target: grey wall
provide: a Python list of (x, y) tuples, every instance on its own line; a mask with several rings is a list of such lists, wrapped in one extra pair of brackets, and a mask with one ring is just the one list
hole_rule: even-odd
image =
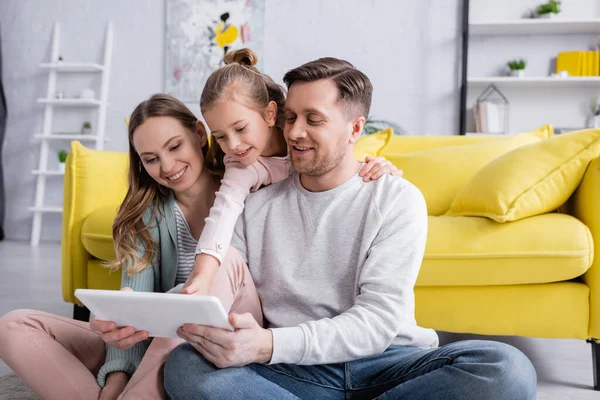
[[(413, 134), (451, 134), (456, 132), (458, 99), (459, 0), (285, 0), (266, 0), (265, 71), (278, 82), (287, 70), (317, 57), (336, 56), (351, 61), (371, 78), (375, 88), (372, 111), (375, 117), (392, 120)], [(46, 94), (47, 74), (37, 66), (49, 58), (53, 23), (58, 20), (62, 25), (61, 53), (66, 61), (101, 61), (105, 28), (108, 20), (114, 20), (115, 34), (107, 127), (107, 135), (111, 140), (105, 149), (125, 151), (127, 143), (124, 120), (138, 103), (151, 94), (163, 90), (165, 0), (1, 0), (0, 19), (4, 60), (4, 77), (9, 113), (4, 154), (7, 201), (6, 236), (12, 239), (30, 238), (32, 215), (26, 208), (34, 203), (35, 177), (29, 172), (37, 166), (38, 146), (30, 137), (42, 128), (43, 108), (34, 101)], [(42, 240), (60, 240), (61, 216), (48, 214), (44, 217)], [(49, 180), (47, 204), (60, 204), (62, 200), (62, 177)], [(67, 128), (74, 120), (72, 116), (63, 115), (56, 120)], [(189, 107), (198, 114), (198, 106), (192, 103)], [(76, 86), (64, 85), (66, 91)]]

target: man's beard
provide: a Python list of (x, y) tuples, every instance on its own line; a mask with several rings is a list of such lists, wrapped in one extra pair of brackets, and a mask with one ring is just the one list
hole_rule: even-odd
[(291, 158), (292, 167), (299, 173), (306, 176), (319, 177), (328, 173), (337, 167), (342, 161), (345, 156), (345, 141), (343, 137), (337, 144), (335, 154), (332, 156), (327, 158), (318, 156), (316, 149), (312, 151), (315, 151), (315, 157), (308, 159), (303, 157), (301, 163), (292, 153)]

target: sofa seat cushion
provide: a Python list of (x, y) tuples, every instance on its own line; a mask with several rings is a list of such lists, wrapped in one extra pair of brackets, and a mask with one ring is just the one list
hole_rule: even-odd
[(107, 261), (111, 261), (115, 259), (114, 247), (112, 233), (112, 227), (117, 211), (118, 205), (114, 205), (97, 209), (90, 213), (84, 220), (82, 226), (82, 232), (81, 237), (83, 245), (88, 252), (95, 257), (101, 260)]
[(555, 213), (551, 213), (502, 224), (482, 217), (455, 217), (445, 216), (429, 217), (428, 237), (425, 255), (416, 286), (465, 286), (531, 284), (565, 281), (580, 276), (590, 267), (593, 260), (593, 240), (589, 230), (580, 220), (568, 215)]

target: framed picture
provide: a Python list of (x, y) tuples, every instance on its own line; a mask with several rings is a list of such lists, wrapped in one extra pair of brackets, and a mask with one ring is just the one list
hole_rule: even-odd
[(187, 103), (196, 103), (209, 75), (222, 65), (222, 59), (228, 51), (244, 47), (250, 48), (258, 55), (259, 61), (257, 68), (262, 71), (262, 60), (264, 37), (264, 0), (166, 0), (165, 81), (165, 92)]

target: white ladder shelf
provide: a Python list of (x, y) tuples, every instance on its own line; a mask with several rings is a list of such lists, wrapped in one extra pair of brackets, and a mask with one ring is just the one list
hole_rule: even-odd
[[(103, 150), (105, 141), (105, 131), (108, 102), (109, 81), (112, 61), (113, 25), (109, 20), (106, 30), (104, 47), (103, 64), (63, 62), (59, 60), (60, 26), (58, 22), (55, 23), (52, 40), (51, 59), (49, 63), (41, 63), (40, 67), (48, 70), (48, 81), (46, 97), (37, 99), (38, 103), (44, 104), (44, 112), (43, 129), (41, 133), (34, 134), (34, 139), (40, 140), (39, 167), (31, 172), (37, 176), (35, 203), (29, 210), (33, 212), (33, 219), (31, 239), (31, 246), (39, 246), (42, 227), (42, 217), (44, 213), (60, 213), (64, 210), (59, 206), (49, 206), (44, 203), (46, 191), (46, 178), (56, 176), (64, 176), (64, 171), (48, 170), (49, 142), (59, 140), (67, 141), (78, 140), (95, 141), (95, 149)], [(52, 131), (54, 107), (98, 107), (95, 135), (71, 134), (57, 133)], [(99, 99), (62, 98), (55, 98), (57, 77), (58, 73), (101, 73), (101, 87)]]

